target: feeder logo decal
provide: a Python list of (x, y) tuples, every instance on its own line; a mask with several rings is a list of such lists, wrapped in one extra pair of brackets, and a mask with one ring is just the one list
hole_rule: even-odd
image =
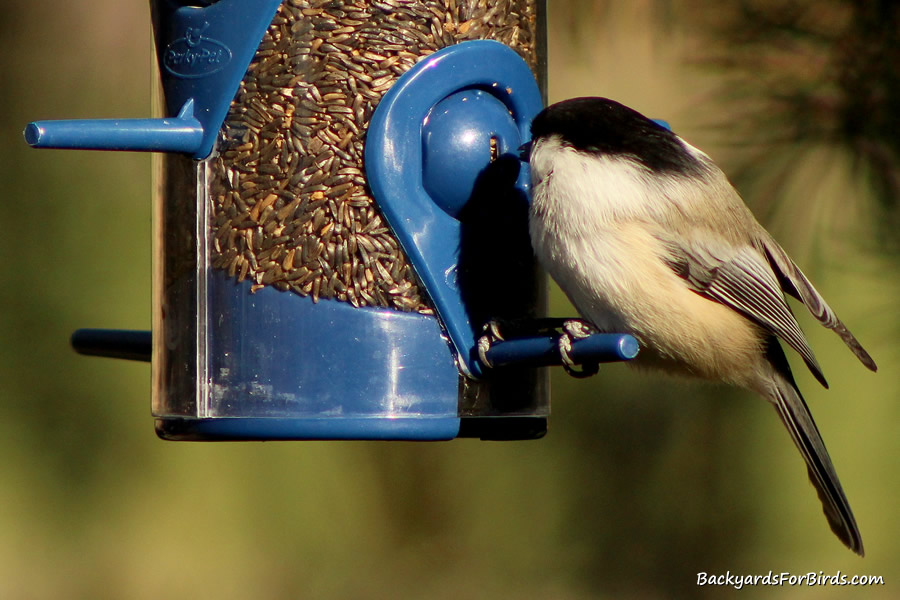
[(224, 44), (216, 40), (202, 35), (203, 31), (210, 25), (205, 22), (201, 28), (187, 28), (184, 37), (172, 41), (166, 48), (163, 59), (164, 68), (174, 76), (182, 78), (201, 78), (217, 72), (224, 68), (230, 61), (232, 57), (232, 51)]

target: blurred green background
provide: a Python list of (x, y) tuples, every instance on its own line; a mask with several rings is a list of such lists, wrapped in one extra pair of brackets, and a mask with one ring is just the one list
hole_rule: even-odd
[[(798, 381), (826, 439), (863, 534), (868, 557), (859, 560), (832, 536), (796, 451), (771, 408), (749, 393), (676, 381), (611, 365), (589, 380), (575, 381), (554, 370), (552, 430), (544, 440), (512, 443), (166, 443), (155, 438), (149, 413), (150, 373), (146, 364), (76, 356), (67, 344), (76, 327), (150, 328), (150, 157), (145, 154), (31, 151), (20, 134), (31, 119), (149, 116), (152, 64), (148, 6), (144, 0), (100, 0), (51, 3), (5, 0), (0, 28), (3, 213), (0, 354), (0, 598), (526, 598), (543, 599), (720, 597), (738, 591), (696, 586), (697, 572), (882, 574), (886, 585), (867, 588), (746, 588), (741, 597), (896, 598), (900, 563), (898, 358), (897, 145), (897, 11), (891, 3), (805, 2), (612, 2), (553, 0), (549, 9), (550, 101), (581, 95), (606, 95), (670, 123), (683, 137), (709, 153), (730, 173), (765, 224), (780, 239), (879, 363), (877, 376), (865, 371), (834, 335), (799, 314), (832, 386), (823, 391), (796, 361)], [(573, 314), (554, 287), (553, 314)]]

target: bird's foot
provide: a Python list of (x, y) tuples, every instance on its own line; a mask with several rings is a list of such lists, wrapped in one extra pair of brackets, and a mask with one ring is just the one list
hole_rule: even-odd
[(501, 332), (505, 322), (498, 319), (490, 319), (482, 328), (482, 335), (476, 342), (479, 361), (488, 368), (493, 368), (493, 365), (486, 355), (494, 343), (500, 342), (504, 340), (503, 334)]
[(562, 320), (560, 327), (564, 334), (566, 334), (577, 340), (587, 338), (594, 334), (599, 333), (599, 330), (588, 321), (581, 319), (570, 319)]
[(572, 345), (575, 341), (586, 338), (599, 331), (587, 321), (580, 319), (543, 318), (545, 319), (525, 319), (513, 320), (491, 319), (482, 327), (482, 334), (476, 343), (478, 358), (485, 367), (493, 369), (493, 365), (488, 357), (488, 353), (493, 345), (511, 338), (539, 335), (551, 335), (558, 336), (558, 346), (563, 368), (571, 376), (577, 378), (586, 378), (599, 372), (599, 362), (585, 363), (579, 369), (572, 358)]
[(562, 334), (559, 338), (558, 346), (563, 368), (568, 375), (575, 378), (586, 378), (599, 373), (599, 362), (584, 363), (580, 370), (576, 368), (576, 364), (572, 358), (571, 353), (574, 341), (586, 338), (599, 331), (588, 322), (580, 319), (567, 319), (561, 324)]

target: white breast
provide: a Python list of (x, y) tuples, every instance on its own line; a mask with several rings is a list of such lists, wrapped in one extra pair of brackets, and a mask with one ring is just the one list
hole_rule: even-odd
[(693, 292), (663, 259), (667, 252), (660, 240), (670, 230), (674, 212), (682, 222), (692, 219), (692, 194), (673, 178), (660, 179), (628, 159), (578, 153), (551, 137), (535, 143), (531, 157), (533, 195), (529, 227), (533, 247), (538, 260), (564, 291), (580, 314), (604, 331), (632, 333), (667, 366), (702, 365), (689, 370), (701, 376), (730, 380), (740, 360), (745, 361), (758, 354), (760, 332), (735, 311)]
[(646, 228), (633, 227), (634, 223), (647, 223), (655, 218), (645, 196), (650, 187), (640, 167), (622, 158), (586, 155), (565, 147), (554, 137), (536, 141), (531, 157), (533, 199), (531, 208), (530, 231), (533, 247), (539, 261), (564, 291), (581, 314), (603, 329), (625, 331), (627, 318), (618, 307), (624, 302), (630, 303), (641, 282), (635, 271), (640, 263), (646, 269), (649, 263), (657, 270), (659, 261), (650, 248), (656, 243), (646, 233)]

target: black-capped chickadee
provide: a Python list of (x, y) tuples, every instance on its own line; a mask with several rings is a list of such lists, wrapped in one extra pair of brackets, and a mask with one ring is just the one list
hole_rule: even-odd
[(802, 455), (833, 532), (855, 553), (864, 555), (862, 539), (827, 450), (807, 406), (797, 388), (779, 339), (799, 353), (815, 377), (827, 387), (822, 371), (784, 297), (784, 292), (800, 300), (822, 325), (835, 331), (865, 366), (875, 372), (874, 361), (770, 234), (759, 224), (721, 170), (707, 156), (674, 133), (626, 106), (604, 98), (577, 98), (560, 102), (543, 110), (533, 121), (529, 156), (532, 184), (530, 235), (537, 258), (569, 298), (581, 316), (601, 331), (632, 333), (642, 346), (635, 364), (737, 385), (757, 392), (772, 403)]

